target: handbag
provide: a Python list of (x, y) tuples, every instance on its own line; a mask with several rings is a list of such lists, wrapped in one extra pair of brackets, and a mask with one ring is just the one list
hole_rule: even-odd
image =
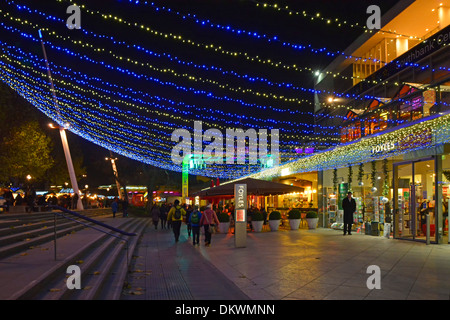
[(205, 217), (209, 226), (208, 230), (210, 234), (214, 234), (216, 232), (215, 225), (210, 223), (210, 222), (206, 214)]

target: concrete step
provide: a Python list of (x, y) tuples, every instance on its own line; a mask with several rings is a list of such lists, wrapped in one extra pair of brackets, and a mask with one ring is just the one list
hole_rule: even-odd
[[(47, 219), (38, 223), (30, 223), (20, 227), (10, 228), (10, 234), (0, 236), (0, 259), (22, 252), (27, 249), (44, 243), (54, 239), (54, 213), (47, 217), (52, 219)], [(70, 233), (81, 230), (87, 226), (85, 226), (74, 221), (57, 216), (56, 236), (58, 238)], [(84, 214), (89, 217), (101, 217), (104, 212), (88, 212)], [(83, 221), (77, 218), (76, 221)], [(6, 233), (8, 232), (4, 231), (2, 232)]]
[(128, 245), (123, 241), (116, 240), (104, 258), (99, 260), (95, 268), (100, 273), (96, 274), (91, 272), (88, 276), (83, 278), (83, 282), (84, 288), (89, 288), (86, 290), (71, 290), (71, 294), (68, 298), (72, 300), (118, 300), (121, 294), (135, 248), (136, 244), (141, 236), (146, 227), (150, 224), (150, 219), (141, 218), (138, 224), (135, 225), (133, 229), (129, 231), (137, 234), (138, 236), (132, 237), (128, 237)]
[[(0, 259), (0, 266), (2, 270), (0, 285), (0, 299), (54, 299), (64, 298), (64, 291), (60, 289), (61, 283), (65, 284), (67, 273), (67, 266), (80, 264), (80, 269), (84, 272), (84, 266), (91, 266), (90, 270), (95, 267), (95, 260), (91, 257), (96, 257), (101, 260), (101, 256), (108, 260), (113, 258), (108, 258), (111, 252), (111, 248), (118, 246), (123, 248), (120, 241), (110, 240), (111, 236), (90, 228), (85, 228), (80, 231), (61, 238), (57, 240), (57, 260), (54, 259), (54, 249), (53, 240), (42, 245), (26, 251), (26, 255), (21, 254), (12, 256), (4, 259)], [(100, 221), (126, 231), (131, 231), (146, 222), (133, 218), (118, 219), (105, 218)], [(53, 298), (50, 293), (59, 293)], [(107, 229), (103, 229), (109, 233), (115, 233)], [(54, 281), (59, 278), (58, 286)], [(120, 253), (125, 250), (116, 250)]]
[[(95, 299), (100, 292), (106, 281), (107, 277), (114, 262), (122, 256), (125, 256), (127, 252), (125, 239), (129, 242), (137, 237), (129, 237), (121, 235), (118, 233), (111, 233), (118, 236), (125, 240), (118, 239), (114, 237), (106, 235), (79, 254), (76, 265), (80, 266), (81, 274), (81, 283), (82, 287), (80, 290), (76, 289), (70, 290), (67, 288), (66, 281), (67, 275), (63, 272), (57, 272), (52, 274), (47, 277), (46, 281), (41, 283), (39, 293), (31, 299), (48, 300), (90, 300)], [(137, 238), (142, 231), (146, 221), (142, 219), (127, 219), (128, 221), (120, 227), (123, 231), (138, 233)], [(120, 267), (128, 271), (128, 266), (124, 258), (124, 262)], [(69, 263), (65, 263), (63, 269), (68, 267)]]

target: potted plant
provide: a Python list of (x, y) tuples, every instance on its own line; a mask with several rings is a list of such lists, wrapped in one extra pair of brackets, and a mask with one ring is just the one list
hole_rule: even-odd
[(301, 219), (301, 214), (299, 210), (297, 209), (293, 209), (288, 212), (288, 217), (291, 229), (292, 230), (298, 230), (299, 228), (300, 223)]
[(229, 228), (230, 224), (230, 217), (227, 213), (223, 212), (222, 212), (218, 214), (218, 219), (220, 223), (219, 226), (219, 232), (222, 233), (228, 233)]
[(276, 231), (279, 229), (281, 217), (281, 213), (278, 211), (274, 211), (269, 214), (269, 222), (270, 230), (272, 231)]
[(264, 221), (264, 219), (262, 213), (259, 211), (254, 211), (252, 214), (251, 219), (251, 223), (254, 231), (257, 232), (261, 232)]
[(318, 219), (318, 214), (314, 211), (308, 211), (306, 215), (306, 219), (308, 224), (308, 228), (310, 229), (314, 229), (317, 227)]

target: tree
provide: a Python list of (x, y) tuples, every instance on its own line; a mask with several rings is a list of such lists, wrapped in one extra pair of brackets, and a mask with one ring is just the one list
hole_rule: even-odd
[[(54, 164), (48, 171), (46, 177), (47, 177), (47, 181), (57, 185), (64, 185), (65, 182), (70, 182), (70, 177), (68, 171), (67, 164), (60, 136), (59, 130), (52, 130), (53, 150), (52, 148), (51, 155), (54, 160)], [(71, 135), (67, 135), (69, 142), (70, 150), (73, 166), (76, 176), (77, 181), (80, 181), (81, 178), (86, 175), (86, 169), (83, 165), (83, 160), (84, 160), (82, 148), (81, 148), (76, 139), (70, 139)]]
[(26, 176), (29, 175), (36, 181), (42, 180), (45, 176), (47, 170), (53, 166), (54, 162), (53, 158), (51, 157), (52, 143), (51, 139), (43, 133), (37, 121), (30, 120), (22, 123), (4, 135), (0, 143), (0, 148), (2, 151), (0, 154), (0, 181), (4, 183), (12, 182), (18, 184), (26, 181)]

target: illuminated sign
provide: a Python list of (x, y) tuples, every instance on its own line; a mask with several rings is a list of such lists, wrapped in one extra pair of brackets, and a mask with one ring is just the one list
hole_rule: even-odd
[(236, 222), (246, 222), (247, 198), (247, 185), (245, 184), (236, 184), (235, 187), (235, 204)]
[(246, 220), (245, 211), (247, 210), (243, 209), (240, 209), (236, 210), (236, 222), (245, 222)]
[(377, 146), (372, 146), (372, 154), (378, 153), (381, 152), (387, 152), (395, 149), (395, 143), (393, 142), (386, 142), (386, 143), (375, 145)]

